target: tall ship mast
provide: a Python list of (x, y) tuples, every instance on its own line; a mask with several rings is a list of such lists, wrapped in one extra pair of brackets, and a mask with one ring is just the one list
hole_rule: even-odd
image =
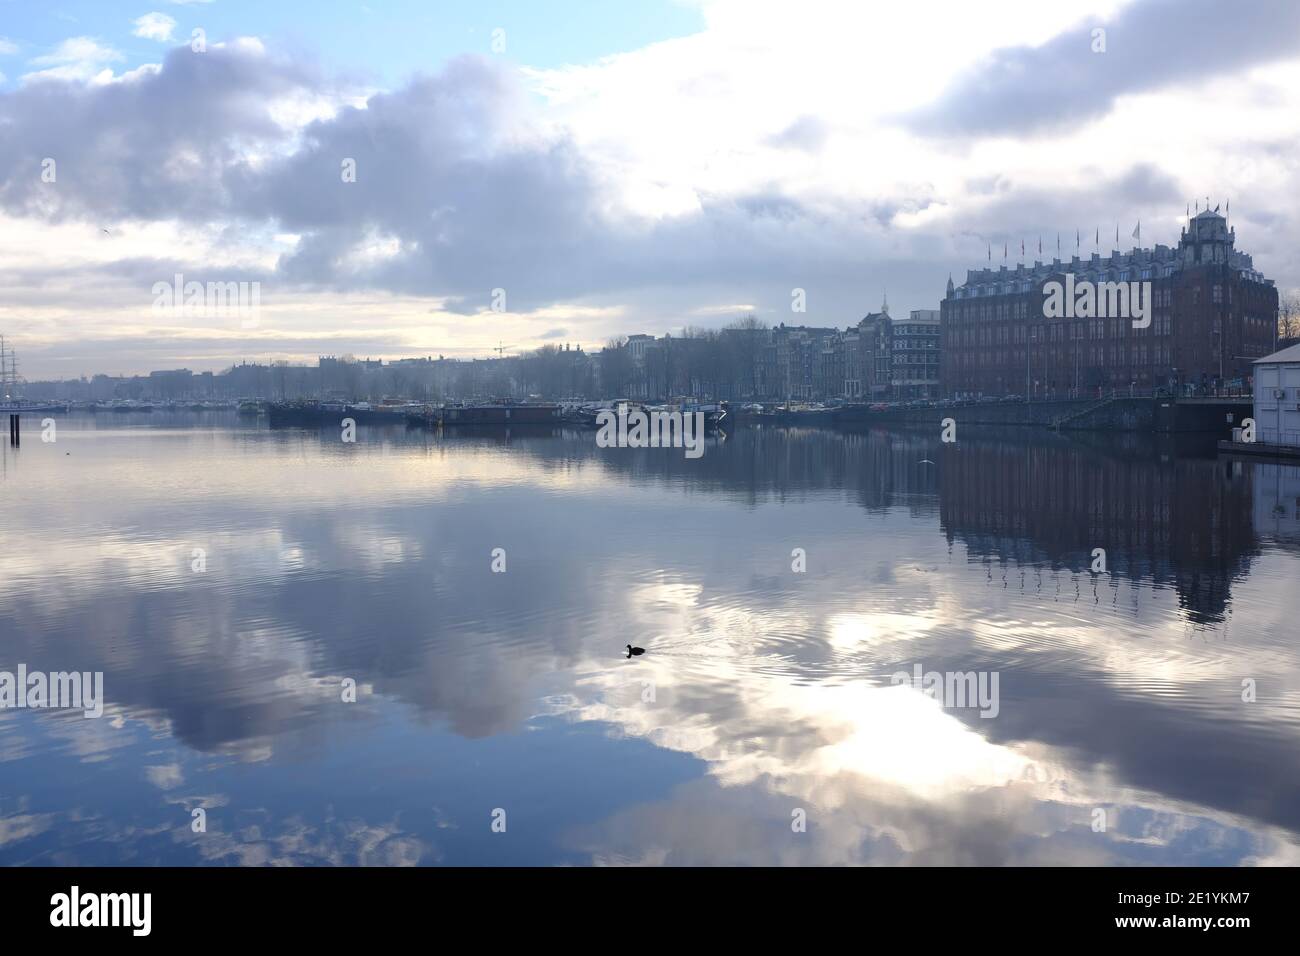
[(15, 352), (7, 346), (3, 335), (0, 335), (0, 404), (18, 403), (21, 383), (18, 373)]
[(9, 384), (8, 357), (4, 336), (0, 334), (0, 402), (8, 402), (11, 398), (11, 388)]

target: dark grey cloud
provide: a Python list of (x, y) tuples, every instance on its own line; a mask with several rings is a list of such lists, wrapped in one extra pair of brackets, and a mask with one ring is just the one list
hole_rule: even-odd
[[(1177, 244), (1180, 229), (1174, 221), (1194, 199), (1192, 188), (1152, 163), (1141, 162), (1119, 170), (1095, 169), (1095, 178), (1084, 177), (1082, 185), (1070, 189), (1047, 185), (1024, 186), (1002, 176), (977, 183), (983, 203), (958, 210), (952, 218), (955, 249), (966, 252), (960, 259), (945, 264), (958, 284), (965, 279), (965, 270), (1050, 260), (1057, 255), (1057, 236), (1061, 258), (1097, 252), (1096, 237), (1100, 233), (1100, 251), (1104, 256), (1116, 248), (1115, 236), (1118, 227), (1120, 249), (1127, 250), (1137, 244), (1130, 234), (1138, 220), (1143, 221), (1142, 245)], [(1235, 198), (1233, 212), (1242, 251), (1258, 253), (1264, 228), (1253, 217), (1264, 198), (1246, 190)], [(1022, 239), (1025, 244), (1025, 255), (1019, 254)], [(1081, 243), (1076, 251), (1076, 229)], [(1004, 244), (1008, 254), (1003, 260)]]
[[(325, 90), (325, 81), (311, 69), (269, 58), (242, 47), (213, 48), (199, 55), (186, 47), (171, 51), (157, 74), (146, 74), (129, 81), (99, 85), (49, 79), (38, 80), (0, 96), (0, 155), (7, 157), (0, 172), (0, 207), (13, 214), (43, 216), (51, 221), (182, 218), (207, 221), (229, 208), (232, 196), (252, 175), (244, 149), (254, 145), (264, 149), (282, 147), (290, 133), (274, 120), (269, 108), (275, 98)], [(42, 161), (53, 158), (58, 176), (53, 184), (41, 181)]]
[[(470, 315), (489, 306), (493, 288), (506, 288), (510, 311), (520, 312), (566, 300), (616, 295), (663, 286), (743, 286), (779, 277), (787, 304), (791, 286), (808, 286), (821, 274), (852, 268), (865, 221), (880, 229), (883, 208), (814, 210), (775, 187), (739, 197), (701, 196), (701, 212), (652, 224), (612, 218), (606, 210), (617, 205), (587, 157), (568, 138), (541, 135), (530, 125), (528, 96), (514, 73), (483, 57), (461, 57), (435, 76), (426, 76), (293, 132), (274, 121), (274, 101), (334, 93), (323, 76), (238, 46), (194, 54), (184, 48), (171, 52), (158, 72), (102, 87), (46, 80), (0, 96), (0, 150), (17, 158), (0, 172), (0, 206), (10, 213), (61, 220), (168, 219), (298, 234), (301, 241), (264, 279), (285, 288), (368, 289), (452, 297), (450, 308)], [(57, 184), (40, 183), (40, 162), (47, 155), (59, 161)], [(360, 250), (369, 241), (396, 244), (396, 252), (370, 257)], [(343, 161), (355, 162), (355, 182), (344, 182)], [(151, 277), (147, 263), (127, 267), (141, 279)], [(160, 262), (157, 278), (170, 276), (174, 264)], [(907, 208), (909, 197), (897, 197), (887, 208)]]
[[(997, 50), (954, 83), (936, 102), (905, 118), (906, 124), (919, 132), (943, 136), (1011, 135), (1055, 129), (1095, 119), (1109, 111), (1117, 97), (1182, 83), (1195, 83), (1300, 54), (1300, 5), (1291, 0), (1243, 0), (1229, 4), (1216, 0), (1139, 0), (1107, 22), (1082, 22), (1040, 46), (1020, 46)], [(1106, 52), (1093, 52), (1093, 28), (1105, 29)]]
[[(1078, 227), (1091, 244), (1095, 229), (1100, 228), (1103, 239), (1113, 244), (1115, 223), (1121, 226), (1121, 239), (1127, 244), (1137, 217), (1155, 215), (1172, 216), (1181, 214), (1185, 204), (1191, 200), (1174, 177), (1149, 163), (1139, 163), (1121, 171), (1096, 170), (1096, 178), (1080, 188), (1068, 190), (1047, 186), (1020, 186), (1009, 183), (994, 190), (992, 199), (979, 209), (962, 215), (963, 225), (974, 233), (992, 238), (1035, 239), (1041, 234), (1046, 241), (1051, 236), (1054, 251), (1055, 233), (1062, 232), (1063, 252), (1069, 253), (1073, 247), (1074, 231)], [(1144, 242), (1176, 243), (1177, 234), (1162, 235), (1144, 230)], [(1070, 240), (1069, 249), (1064, 245), (1067, 232)]]

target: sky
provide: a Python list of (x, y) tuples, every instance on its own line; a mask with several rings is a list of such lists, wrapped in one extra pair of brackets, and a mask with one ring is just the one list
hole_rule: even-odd
[[(612, 336), (720, 326), (750, 312), (765, 322), (847, 327), (888, 299), (892, 315), (939, 306), (949, 274), (960, 284), (969, 268), (1020, 262), (1072, 253), (1077, 229), (1083, 254), (1130, 245), (1139, 220), (1144, 244), (1176, 243), (1189, 203), (1230, 204), (1239, 247), (1285, 290), (1300, 284), (1300, 5), (1288, 0), (1140, 0), (868, 3), (711, 0), (504, 2), (41, 2), (0, 0), (0, 327), (29, 380), (168, 368), (219, 369), (241, 360), (313, 362), (318, 355), (472, 357), (566, 343), (597, 349)], [(168, 308), (158, 289), (193, 283), (257, 282), (257, 308)]]

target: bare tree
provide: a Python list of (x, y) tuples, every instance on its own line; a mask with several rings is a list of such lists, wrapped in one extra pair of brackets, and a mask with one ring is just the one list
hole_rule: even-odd
[(1294, 289), (1280, 294), (1279, 298), (1278, 319), (1278, 349), (1300, 342), (1300, 289)]
[(756, 390), (756, 367), (762, 344), (766, 340), (769, 326), (750, 314), (726, 325), (723, 336), (730, 382), (734, 390), (734, 397), (752, 396)]
[(696, 397), (716, 396), (718, 385), (717, 357), (719, 336), (715, 330), (687, 326), (678, 341), (679, 353), (680, 378), (686, 393)]
[(623, 396), (631, 383), (631, 359), (627, 349), (627, 339), (623, 337), (616, 337), (608, 340), (600, 356), (601, 388), (605, 398), (614, 398)]

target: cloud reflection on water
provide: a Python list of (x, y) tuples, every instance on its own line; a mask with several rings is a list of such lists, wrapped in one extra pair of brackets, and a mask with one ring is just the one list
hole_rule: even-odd
[[(991, 431), (945, 449), (925, 434), (742, 431), (698, 460), (594, 446), (590, 435), (444, 439), (369, 431), (347, 451), (317, 433), (195, 430), (173, 435), (84, 428), (75, 467), (39, 451), (5, 472), (5, 493), (17, 503), (0, 569), (17, 586), (0, 593), (0, 655), (36, 668), (104, 670), (109, 707), (104, 721), (60, 721), (59, 715), (0, 714), (0, 756), (12, 769), (71, 760), (131, 769), (156, 800), (219, 797), (241, 826), (157, 847), (176, 827), (117, 820), (63, 789), (0, 803), (0, 858), (27, 860), (24, 839), (80, 832), (126, 859), (133, 839), (160, 859), (233, 862), (475, 862), (467, 825), (456, 846), (425, 811), (397, 811), (424, 782), (417, 762), (337, 818), (296, 812), (295, 804), (329, 802), (333, 781), (325, 767), (340, 748), (410, 739), (430, 757), (466, 743), (493, 773), (509, 773), (509, 760), (489, 747), (547, 717), (536, 743), (585, 725), (686, 758), (701, 771), (650, 800), (610, 788), (605, 811), (553, 812), (528, 860), (880, 863), (1236, 862), (1293, 859), (1300, 822), (1296, 653), (1278, 625), (1295, 617), (1296, 550), (1261, 543), (1252, 526), (1258, 471), (1126, 446), (1098, 450), (1052, 436), (1043, 446)], [(949, 710), (888, 678), (916, 661), (937, 669), (998, 670), (1003, 700), (996, 720)], [(231, 798), (229, 775), (291, 765), (293, 795), (249, 823), (259, 788)], [(1112, 574), (1097, 578), (1086, 570), (1091, 546), (1107, 546)], [(508, 574), (491, 574), (488, 552), (499, 545), (509, 552)], [(1260, 701), (1242, 704), (1239, 678), (1260, 680)], [(793, 807), (809, 809), (809, 833), (789, 832)], [(790, 573), (790, 548), (807, 549), (809, 573)], [(357, 704), (339, 702), (343, 677), (359, 682)], [(1094, 807), (1113, 814), (1106, 834), (1091, 832)], [(555, 775), (588, 772), (567, 750)], [(650, 652), (628, 663), (617, 652), (629, 640)], [(206, 548), (207, 572), (190, 571), (191, 548)], [(1070, 496), (1050, 491), (1070, 474)]]

